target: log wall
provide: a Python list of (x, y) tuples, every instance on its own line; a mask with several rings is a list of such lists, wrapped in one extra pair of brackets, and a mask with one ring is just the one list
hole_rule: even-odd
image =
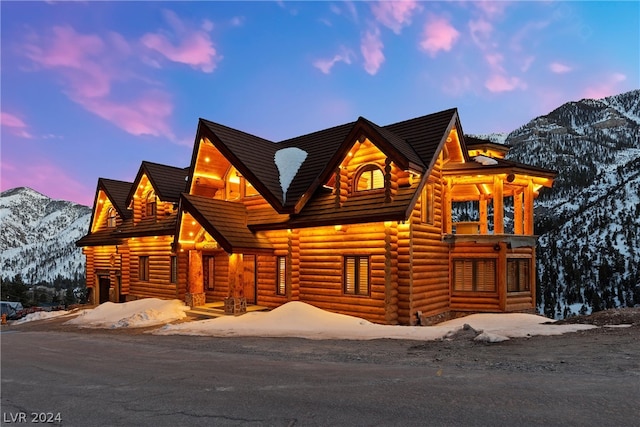
[[(179, 295), (177, 284), (171, 283), (170, 270), (170, 258), (172, 254), (171, 249), (172, 237), (160, 236), (162, 237), (145, 237), (130, 239), (129, 243), (130, 251), (129, 259), (130, 269), (130, 278), (129, 291), (130, 299), (145, 297), (151, 297), (168, 299), (172, 299)], [(143, 281), (139, 279), (139, 256), (149, 256), (149, 281)]]

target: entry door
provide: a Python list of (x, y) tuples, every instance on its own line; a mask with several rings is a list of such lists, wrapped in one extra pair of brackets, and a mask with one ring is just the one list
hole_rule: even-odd
[(107, 276), (100, 276), (98, 277), (99, 281), (99, 304), (110, 301), (109, 300), (110, 278)]
[(243, 257), (243, 287), (244, 295), (248, 304), (256, 304), (256, 255), (247, 255), (246, 253)]

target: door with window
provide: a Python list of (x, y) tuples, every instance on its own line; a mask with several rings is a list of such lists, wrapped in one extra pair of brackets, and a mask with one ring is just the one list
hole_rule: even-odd
[(256, 291), (257, 279), (256, 281), (257, 263), (256, 256), (254, 255), (244, 254), (243, 259), (243, 287), (244, 295), (248, 304), (257, 304), (256, 295)]

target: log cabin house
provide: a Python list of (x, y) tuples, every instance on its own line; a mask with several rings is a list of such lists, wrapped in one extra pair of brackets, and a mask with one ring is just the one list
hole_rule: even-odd
[[(86, 278), (95, 303), (126, 301), (145, 297), (178, 298), (193, 307), (216, 301), (240, 302), (273, 308), (292, 300), (303, 301), (327, 310), (361, 317), (380, 324), (430, 324), (470, 312), (533, 312), (535, 308), (535, 270), (534, 199), (542, 187), (551, 187), (555, 172), (506, 160), (507, 146), (464, 136), (456, 108), (381, 127), (361, 116), (356, 121), (276, 143), (200, 118), (190, 164), (186, 169), (143, 162), (133, 183), (99, 178), (89, 233), (77, 242), (86, 256)], [(472, 208), (473, 216), (459, 222), (455, 216), (458, 203)]]

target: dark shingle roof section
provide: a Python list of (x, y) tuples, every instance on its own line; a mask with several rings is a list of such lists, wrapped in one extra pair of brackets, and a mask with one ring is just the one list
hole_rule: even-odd
[(412, 147), (406, 140), (394, 133), (384, 127), (381, 127), (374, 123), (362, 117), (359, 119), (365, 122), (400, 153), (404, 157), (408, 163), (407, 168), (411, 163), (414, 168), (420, 168), (424, 172), (425, 164)]
[(143, 161), (140, 169), (145, 171), (160, 200), (167, 202), (179, 202), (180, 194), (187, 190), (187, 186), (186, 179), (188, 175), (188, 168), (181, 168)]
[(131, 182), (127, 182), (103, 178), (99, 178), (98, 184), (99, 188), (102, 188), (111, 202), (114, 206), (121, 218), (126, 219), (130, 218), (132, 215), (132, 211), (127, 208), (127, 198), (133, 184)]
[(352, 122), (345, 124), (319, 131), (282, 141), (276, 145), (277, 149), (292, 147), (296, 147), (307, 152), (307, 156), (290, 185), (287, 192), (287, 199), (285, 204), (285, 208), (293, 208), (303, 194), (313, 186), (323, 184), (317, 181), (322, 173), (345, 140), (351, 131), (356, 122)]
[(265, 250), (272, 251), (272, 247), (268, 240), (257, 236), (247, 228), (247, 211), (244, 205), (238, 202), (231, 202), (213, 199), (207, 197), (183, 194), (182, 205), (185, 211), (189, 212), (200, 224), (220, 245), (228, 253), (240, 252), (245, 249), (252, 250)]
[(420, 158), (425, 165), (430, 168), (434, 162), (439, 148), (448, 135), (447, 130), (451, 128), (457, 118), (457, 109), (453, 108), (436, 113), (400, 122), (384, 126), (383, 127), (404, 140), (410, 145)]
[[(271, 141), (200, 118), (200, 124), (204, 126), (212, 136), (211, 141), (221, 152), (263, 195), (267, 199), (272, 201), (277, 200), (281, 204), (283, 200), (278, 171), (273, 159), (275, 153), (280, 147)], [(264, 195), (265, 190), (269, 193)]]

